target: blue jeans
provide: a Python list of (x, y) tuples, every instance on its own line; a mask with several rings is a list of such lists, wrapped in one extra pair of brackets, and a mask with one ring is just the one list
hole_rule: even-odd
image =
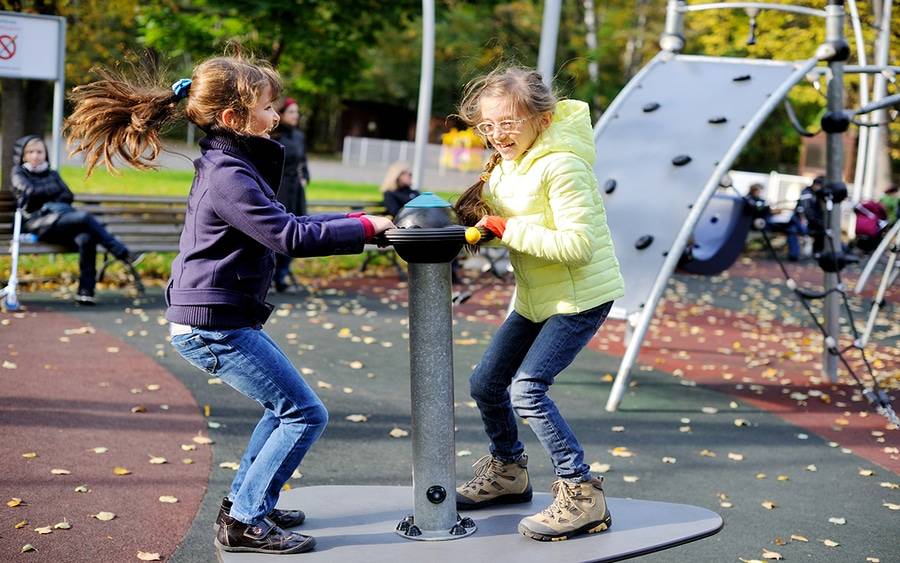
[(106, 228), (94, 217), (88, 213), (81, 211), (71, 211), (63, 214), (41, 238), (42, 241), (70, 246), (74, 244), (79, 249), (79, 291), (93, 295), (96, 281), (96, 263), (97, 243), (102, 244), (115, 258), (124, 259), (128, 254), (128, 248), (108, 232)]
[(537, 324), (513, 311), (500, 328), (470, 378), (470, 392), (480, 411), (486, 432), (491, 442), (490, 449), (492, 455), (506, 462), (513, 461), (524, 453), (524, 446), (518, 439), (515, 415), (524, 418), (550, 456), (558, 477), (577, 482), (589, 480), (591, 476), (589, 466), (584, 463), (584, 453), (573, 432), (547, 393), (556, 376), (569, 365), (602, 325), (612, 306), (610, 302), (581, 313), (568, 315), (555, 315)]
[(193, 332), (172, 336), (172, 345), (185, 360), (207, 373), (216, 375), (233, 388), (266, 408), (252, 435), (233, 482), (229, 496), (233, 503), (229, 516), (247, 524), (256, 524), (275, 507), (282, 487), (290, 477), (312, 445), (324, 431), (329, 416), (324, 405), (272, 339), (261, 330), (250, 328), (215, 330), (193, 328)]
[(800, 256), (800, 248), (799, 235), (807, 235), (807, 228), (799, 219), (792, 217), (786, 228), (787, 234), (788, 256), (790, 260), (798, 260)]

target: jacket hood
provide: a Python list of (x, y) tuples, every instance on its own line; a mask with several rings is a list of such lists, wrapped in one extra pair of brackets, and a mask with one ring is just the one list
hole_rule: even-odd
[(593, 132), (588, 104), (578, 100), (562, 100), (557, 103), (550, 126), (538, 137), (533, 145), (523, 157), (519, 164), (526, 169), (537, 159), (550, 153), (563, 151), (573, 153), (592, 166), (595, 160), (595, 148), (593, 138)]
[[(24, 148), (27, 143), (34, 139), (40, 139), (43, 144), (43, 139), (38, 135), (29, 135), (19, 138), (14, 145), (12, 158), (14, 167), (23, 164), (24, 152)], [(44, 143), (45, 147), (45, 151), (47, 151), (47, 159), (49, 164), (49, 153), (47, 150), (46, 143)]]

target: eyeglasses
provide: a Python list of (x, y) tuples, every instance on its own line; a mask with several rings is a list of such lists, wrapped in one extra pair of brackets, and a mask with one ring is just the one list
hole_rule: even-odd
[(495, 123), (488, 121), (484, 121), (476, 125), (475, 127), (478, 132), (485, 136), (489, 136), (493, 134), (496, 128), (503, 133), (509, 133), (518, 132), (520, 129), (520, 125), (530, 120), (530, 118), (524, 118), (522, 119), (515, 119), (503, 120), (495, 124)]

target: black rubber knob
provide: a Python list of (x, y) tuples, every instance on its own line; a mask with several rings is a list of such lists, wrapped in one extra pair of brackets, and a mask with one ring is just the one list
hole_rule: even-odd
[(683, 166), (691, 162), (693, 158), (688, 155), (678, 155), (672, 159), (672, 163), (676, 166)]
[(646, 104), (642, 107), (643, 112), (648, 113), (652, 112), (660, 108), (660, 104), (655, 102), (651, 102)]
[(635, 243), (635, 248), (639, 250), (645, 249), (651, 245), (654, 239), (653, 235), (642, 235)]
[(617, 186), (617, 181), (614, 179), (608, 179), (604, 184), (604, 191), (606, 194), (610, 194), (614, 192)]
[(435, 504), (439, 504), (445, 500), (447, 495), (446, 490), (441, 486), (434, 485), (428, 488), (426, 492), (426, 497), (431, 503)]
[(722, 124), (727, 122), (727, 118), (723, 116), (715, 116), (708, 119), (708, 123), (713, 124)]
[(738, 82), (747, 81), (751, 79), (751, 75), (749, 74), (743, 74), (741, 75), (736, 76), (732, 79), (734, 82)]

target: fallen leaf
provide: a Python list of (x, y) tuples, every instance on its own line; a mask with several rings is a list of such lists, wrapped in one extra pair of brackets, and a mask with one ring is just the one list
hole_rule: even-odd
[(236, 471), (239, 469), (239, 464), (240, 463), (231, 461), (229, 462), (223, 462), (219, 464), (219, 468), (230, 469)]
[(873, 470), (869, 469), (860, 468), (859, 471), (859, 475), (866, 477), (870, 477), (875, 475), (875, 473)]
[(623, 480), (628, 483), (635, 483), (639, 480), (639, 476), (629, 475), (623, 475)]
[(728, 459), (735, 461), (743, 461), (744, 457), (743, 454), (735, 453), (730, 451), (727, 455)]
[(192, 444), (183, 444), (180, 446), (182, 450), (187, 451), (192, 451), (196, 450), (196, 446)]
[(666, 464), (675, 464), (677, 460), (673, 457), (662, 457), (662, 462)]
[(6, 369), (16, 369), (17, 365), (13, 362), (7, 361), (9, 360), (4, 360), (2, 364), (2, 367)]
[(21, 454), (23, 458), (28, 459), (32, 459), (36, 458), (38, 454), (35, 452), (28, 452)]
[(839, 543), (829, 539), (824, 539), (826, 540), (821, 540), (823, 544), (827, 546), (828, 547), (836, 547), (840, 545)]
[(159, 553), (152, 553), (148, 552), (138, 551), (137, 558), (142, 561), (160, 561), (161, 559)]
[(770, 550), (764, 549), (762, 555), (763, 558), (767, 560), (783, 560), (782, 554)]
[(15, 530), (16, 529), (20, 529), (27, 525), (28, 523), (28, 521), (26, 520), (22, 520), (14, 525)]
[(886, 502), (881, 505), (891, 510), (900, 510), (900, 504)]
[(611, 450), (607, 450), (615, 457), (621, 457), (626, 458), (634, 456), (634, 453), (630, 451), (627, 447), (619, 446), (620, 447), (615, 447)]
[(41, 535), (44, 535), (52, 533), (52, 529), (49, 525), (45, 527), (39, 527), (34, 529), (34, 531)]
[(611, 429), (612, 432), (623, 432), (625, 431), (625, 427), (623, 426), (615, 426), (611, 427)]
[(117, 516), (113, 513), (103, 511), (91, 516), (97, 519), (103, 521), (109, 521), (115, 518)]
[(734, 425), (737, 427), (745, 427), (749, 426), (749, 422), (745, 419), (739, 418), (734, 420)]
[(816, 472), (817, 470), (817, 466), (813, 464), (811, 464), (806, 466), (806, 470), (812, 472)]
[(79, 485), (74, 488), (74, 491), (78, 493), (86, 493), (90, 492), (90, 489), (85, 485)]
[(702, 451), (701, 449), (700, 455), (706, 457), (710, 457), (714, 458), (718, 456), (717, 455), (716, 453), (707, 449), (703, 449)]
[(34, 551), (36, 550), (35, 547), (31, 544), (26, 544), (21, 548), (20, 552), (23, 553)]
[(159, 502), (173, 504), (178, 502), (177, 498), (173, 496), (164, 495), (159, 497)]
[(846, 524), (846, 518), (840, 517), (831, 517), (828, 519), (829, 523), (830, 523), (838, 525), (842, 525)]
[(147, 411), (146, 407), (142, 405), (138, 405), (130, 409), (132, 413), (146, 413)]
[(12, 508), (15, 507), (19, 506), (23, 503), (22, 499), (13, 497), (11, 500), (6, 503), (8, 507)]
[(123, 476), (131, 474), (131, 471), (126, 468), (117, 466), (113, 469), (113, 473), (118, 476)]
[(102, 454), (107, 452), (109, 448), (103, 447), (94, 447), (96, 448), (92, 448), (92, 451), (97, 454)]
[(295, 469), (291, 476), (291, 479), (301, 479), (302, 477), (302, 473)]
[(364, 415), (360, 414), (352, 414), (345, 417), (345, 420), (355, 423), (367, 422), (368, 418)]
[(205, 445), (209, 445), (214, 443), (214, 441), (208, 437), (200, 435), (192, 437), (192, 441), (198, 444)]
[(192, 464), (195, 462), (190, 458), (183, 458), (182, 461), (183, 464)]
[(51, 474), (56, 475), (70, 475), (71, 473), (69, 470), (56, 468), (58, 469), (51, 469)]
[(318, 381), (317, 382), (317, 387), (323, 389), (330, 389), (334, 386), (332, 384), (320, 380)]
[(153, 456), (151, 454), (149, 462), (151, 464), (158, 465), (165, 464), (167, 463), (167, 459), (163, 457)]
[(806, 537), (799, 535), (792, 534), (790, 537), (791, 541), (807, 542), (809, 541)]
[(349, 367), (352, 369), (361, 369), (365, 366), (362, 362), (357, 360), (358, 361), (353, 361), (349, 363)]
[(388, 434), (393, 438), (400, 438), (408, 436), (409, 432), (398, 427), (394, 427)]
[(64, 520), (63, 522), (60, 522), (54, 525), (53, 528), (56, 529), (66, 530), (71, 529), (71, 525), (68, 521)]
[(223, 382), (221, 378), (217, 377), (212, 377), (207, 380), (208, 385), (218, 385), (223, 384)]
[(150, 385), (146, 385), (146, 389), (150, 391), (156, 391), (160, 389), (162, 387), (158, 384), (148, 384)]
[(470, 456), (473, 454), (470, 450), (461, 450), (456, 453), (457, 457), (461, 457)]
[(772, 501), (768, 500), (765, 501), (760, 504), (765, 508), (769, 510), (772, 510), (776, 508), (777, 504)]
[(716, 414), (720, 411), (716, 408), (714, 407), (705, 406), (707, 407), (702, 407), (701, 411), (706, 414)]

